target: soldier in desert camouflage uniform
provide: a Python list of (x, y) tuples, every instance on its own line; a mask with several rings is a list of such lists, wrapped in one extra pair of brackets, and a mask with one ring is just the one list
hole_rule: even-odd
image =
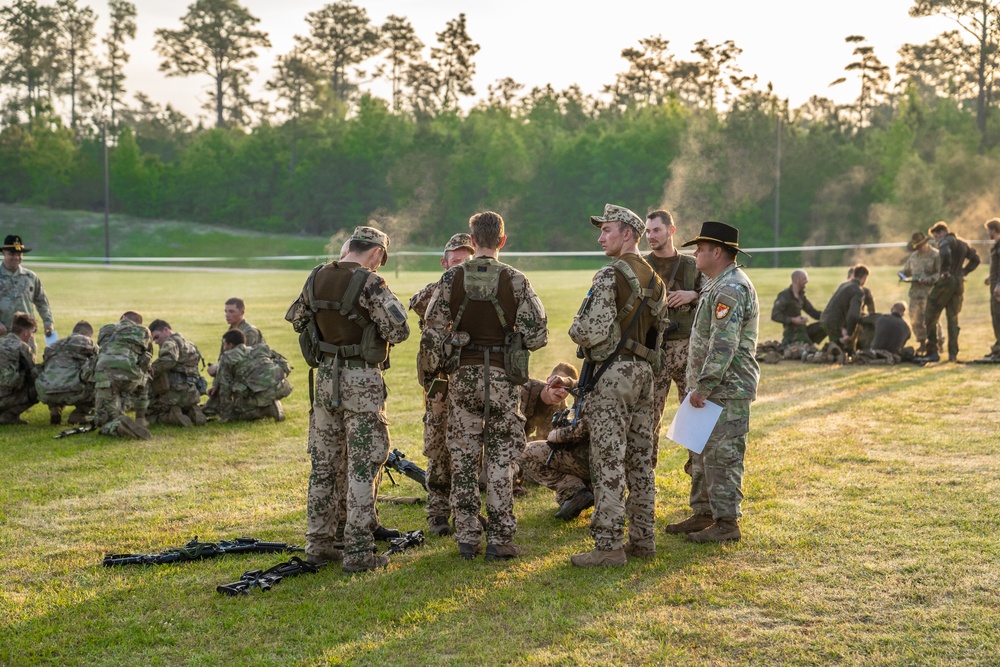
[(427, 307), (425, 335), (431, 339), (430, 348), (442, 350), (449, 376), (447, 439), (452, 465), (451, 504), (460, 556), (472, 560), (481, 549), (479, 473), (480, 461), (486, 472), (487, 538), (486, 558), (491, 561), (518, 557), (521, 549), (513, 543), (517, 523), (513, 511), (511, 463), (525, 447), (524, 417), (518, 408), (520, 384), (528, 379), (517, 374), (528, 371), (524, 350), (537, 350), (547, 343), (547, 319), (541, 303), (524, 274), (496, 259), (506, 241), (503, 218), (495, 212), (487, 211), (472, 216), (469, 222), (475, 257), (445, 272)]
[[(388, 557), (373, 555), (374, 544), (376, 476), (387, 459), (390, 444), (385, 409), (386, 390), (381, 367), (388, 357), (389, 345), (403, 342), (409, 335), (405, 309), (380, 276), (374, 272), (387, 261), (388, 236), (373, 227), (356, 227), (344, 259), (316, 267), (285, 316), (299, 334), (315, 331), (320, 355), (309, 433), (309, 451), (312, 463), (307, 502), (306, 554), (311, 562), (342, 560), (344, 572), (358, 572), (387, 566)], [(347, 512), (343, 538), (346, 551), (338, 549), (342, 499)], [(338, 471), (345, 471), (347, 481), (338, 480)]]
[[(234, 297), (227, 300), (224, 305), (224, 317), (229, 326), (228, 331), (240, 331), (244, 336), (246, 347), (254, 347), (266, 341), (258, 328), (246, 321), (245, 316), (245, 303), (241, 298)], [(205, 415), (214, 415), (219, 413), (215, 378), (218, 371), (219, 362), (208, 365), (206, 370), (209, 376), (213, 378), (212, 386), (208, 390), (208, 399), (202, 408)], [(220, 361), (225, 349), (225, 342), (220, 348), (219, 357)]]
[(262, 343), (252, 347), (246, 346), (243, 332), (238, 329), (232, 329), (223, 334), (223, 351), (219, 358), (216, 379), (220, 421), (248, 421), (271, 418), (279, 422), (286, 418), (280, 400), (290, 395), (292, 388), (287, 379), (289, 368), (286, 360)]
[[(94, 423), (100, 426), (100, 432), (105, 435), (147, 439), (151, 437), (146, 427), (148, 423), (145, 416), (148, 405), (148, 392), (149, 370), (153, 352), (150, 331), (142, 325), (142, 316), (133, 311), (126, 311), (118, 323), (105, 325), (98, 334), (99, 351), (94, 371), (95, 395), (95, 410)], [(135, 409), (135, 420), (124, 413), (128, 403)]]
[(24, 312), (17, 312), (11, 319), (10, 331), (0, 339), (0, 425), (21, 425), (28, 423), (20, 418), (20, 414), (38, 402), (34, 382), (37, 373), (34, 356), (27, 344), (28, 340), (33, 336), (37, 326), (33, 317)]
[(927, 334), (925, 323), (927, 299), (940, 274), (940, 256), (938, 250), (930, 246), (927, 235), (916, 231), (907, 245), (907, 249), (911, 251), (900, 274), (910, 279), (909, 298), (910, 319), (912, 323), (912, 332), (918, 344), (917, 355), (925, 354)]
[[(0, 336), (6, 335), (16, 312), (30, 314), (33, 307), (37, 310), (39, 317), (42, 321), (45, 335), (51, 335), (54, 326), (52, 313), (47, 297), (40, 281), (35, 273), (21, 266), (22, 254), (32, 251), (23, 244), (21, 237), (16, 235), (8, 235), (5, 239), (2, 248), (3, 260), (0, 266)], [(37, 351), (33, 335), (27, 343), (33, 354)]]
[(699, 235), (684, 245), (696, 245), (695, 257), (700, 269), (709, 279), (702, 294), (695, 316), (688, 361), (688, 385), (691, 389), (690, 402), (694, 408), (704, 408), (707, 399), (721, 405), (722, 413), (702, 453), (692, 455), (692, 482), (690, 498), (693, 516), (681, 522), (667, 525), (666, 532), (686, 535), (691, 542), (715, 542), (741, 539), (741, 533), (738, 522), (741, 515), (742, 481), (751, 402), (756, 398), (759, 370), (755, 357), (759, 319), (759, 306), (754, 286), (735, 261), (739, 249), (737, 228), (718, 222), (704, 222)]
[[(417, 355), (417, 367), (418, 379), (424, 391), (425, 405), (423, 440), (423, 454), (427, 458), (426, 473), (427, 487), (426, 514), (430, 531), (439, 536), (446, 536), (452, 533), (450, 525), (451, 461), (446, 439), (447, 417), (447, 403), (444, 396), (428, 396), (427, 392), (433, 379), (446, 377), (442, 370), (439, 349), (429, 349), (423, 337)], [(472, 257), (474, 251), (469, 233), (459, 233), (452, 236), (444, 247), (440, 265), (446, 271)], [(409, 308), (417, 314), (419, 330), (424, 331), (426, 309), (432, 295), (439, 282), (435, 281), (425, 286), (410, 299)]]
[[(578, 567), (625, 565), (627, 554), (644, 558), (655, 554), (654, 520), (655, 498), (653, 427), (653, 362), (662, 363), (662, 334), (668, 323), (666, 289), (656, 272), (639, 256), (638, 243), (645, 230), (645, 222), (627, 208), (606, 204), (603, 217), (591, 216), (591, 222), (601, 230), (599, 241), (606, 255), (614, 260), (596, 273), (593, 283), (569, 330), (570, 338), (581, 347), (588, 363), (596, 367), (614, 356), (590, 392), (583, 397), (582, 412), (591, 440), (590, 460), (594, 499), (590, 528), (596, 546), (591, 552), (572, 555), (571, 562)], [(629, 544), (623, 544), (626, 517), (629, 525)]]
[(197, 347), (172, 330), (166, 321), (158, 319), (152, 322), (149, 327), (153, 341), (159, 346), (158, 356), (151, 366), (152, 376), (148, 414), (150, 422), (183, 426), (204, 425), (207, 420), (199, 405), (204, 382), (198, 368), (202, 357)]
[(93, 366), (99, 350), (93, 339), (93, 328), (87, 321), (80, 321), (74, 327), (72, 335), (61, 339), (45, 349), (41, 369), (35, 383), (39, 401), (49, 406), (51, 424), (60, 425), (63, 408), (73, 404), (74, 408), (67, 421), (71, 424), (81, 424), (94, 406)]

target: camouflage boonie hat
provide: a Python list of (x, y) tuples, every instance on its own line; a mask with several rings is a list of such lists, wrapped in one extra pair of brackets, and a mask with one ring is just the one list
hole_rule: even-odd
[(592, 224), (597, 227), (606, 222), (623, 222), (636, 231), (638, 237), (645, 233), (646, 228), (644, 220), (632, 211), (624, 207), (608, 203), (605, 206), (603, 216), (591, 216), (590, 219)]
[(4, 240), (2, 250), (7, 250), (20, 253), (30, 252), (31, 249), (25, 246), (20, 236), (14, 235), (7, 235)]
[(388, 247), (390, 240), (388, 236), (383, 232), (372, 227), (364, 226), (360, 226), (355, 228), (354, 232), (349, 240), (352, 241), (361, 241), (375, 244), (381, 247), (385, 251), (382, 258), (381, 265), (385, 265), (388, 257)]
[(471, 235), (468, 233), (457, 233), (451, 237), (444, 247), (444, 253), (462, 248), (467, 248), (474, 251), (471, 240)]

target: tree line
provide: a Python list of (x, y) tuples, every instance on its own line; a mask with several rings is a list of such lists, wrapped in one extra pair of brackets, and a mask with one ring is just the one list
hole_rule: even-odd
[[(75, 0), (14, 0), (0, 9), (0, 201), (94, 210), (103, 207), (104, 146), (108, 142), (111, 210), (142, 216), (206, 222), (257, 230), (324, 234), (372, 220), (409, 243), (438, 245), (476, 209), (495, 208), (518, 227), (511, 248), (589, 249), (593, 244), (584, 221), (611, 200), (641, 211), (664, 205), (684, 222), (721, 218), (744, 229), (745, 245), (864, 242), (908, 234), (934, 220), (978, 215), (976, 206), (1000, 206), (992, 187), (998, 167), (993, 77), (1000, 68), (999, 3), (979, 0), (914, 0), (910, 16), (946, 15), (956, 27), (925, 44), (904, 44), (894, 75), (862, 35), (845, 36), (845, 77), (828, 84), (857, 86), (856, 102), (840, 106), (818, 94), (796, 109), (739, 67), (740, 48), (733, 42), (698, 41), (687, 56), (671, 52), (669, 40), (656, 34), (622, 50), (623, 70), (596, 95), (544, 86), (527, 89), (509, 77), (494, 82), (479, 99), (472, 83), (479, 46), (468, 33), (464, 13), (447, 22), (428, 47), (405, 17), (392, 15), (376, 26), (360, 4), (339, 0), (306, 15), (308, 34), (298, 36), (293, 51), (278, 56), (265, 86), (274, 100), (255, 99), (250, 91), (257, 50), (270, 47), (268, 34), (239, 0), (195, 0), (179, 18), (180, 28), (158, 28), (154, 47), (168, 76), (200, 76), (211, 83), (207, 104), (215, 126), (198, 126), (170, 105), (161, 106), (139, 91), (130, 92), (123, 72), (135, 34), (136, 7), (127, 0), (109, 0), (109, 30), (98, 37), (94, 10)], [(365, 90), (374, 79), (388, 82), (389, 100), (376, 97)]]

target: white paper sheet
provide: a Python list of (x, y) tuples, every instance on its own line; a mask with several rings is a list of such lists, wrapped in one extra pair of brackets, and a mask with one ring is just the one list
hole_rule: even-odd
[(708, 400), (703, 408), (696, 408), (690, 404), (690, 392), (679, 407), (666, 433), (666, 437), (697, 454), (702, 453), (709, 437), (718, 421), (723, 407)]

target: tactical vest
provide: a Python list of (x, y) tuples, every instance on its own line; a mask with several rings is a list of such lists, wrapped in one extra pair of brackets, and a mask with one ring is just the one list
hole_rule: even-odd
[[(688, 339), (693, 324), (695, 307), (691, 304), (677, 308), (669, 308), (670, 322), (679, 325), (671, 332), (663, 336), (668, 340)], [(683, 255), (678, 255), (678, 260), (681, 265), (675, 280), (680, 282), (682, 290), (695, 290), (698, 272), (695, 262), (682, 261)], [(670, 289), (671, 285), (665, 285), (666, 289)]]
[(530, 352), (524, 348), (522, 335), (508, 322), (503, 308), (498, 298), (498, 294), (501, 276), (507, 265), (499, 262), (477, 263), (465, 263), (462, 268), (465, 294), (452, 322), (452, 331), (459, 331), (459, 326), (470, 302), (489, 302), (493, 307), (504, 333), (504, 343), (498, 346), (481, 345), (469, 342), (463, 348), (467, 350), (483, 352), (485, 367), (490, 365), (490, 354), (502, 355), (504, 369), (510, 382), (520, 385), (528, 381), (528, 369)]
[(647, 288), (642, 287), (634, 270), (626, 261), (616, 257), (610, 264), (626, 281), (630, 289), (630, 293), (624, 304), (616, 314), (613, 324), (611, 336), (601, 344), (583, 351), (588, 361), (603, 362), (618, 350), (618, 355), (627, 354), (644, 359), (653, 365), (655, 370), (659, 370), (664, 362), (663, 353), (661, 349), (663, 330), (658, 324), (648, 331), (632, 331), (627, 339), (622, 342), (622, 331), (628, 329), (633, 319), (641, 316), (641, 311), (636, 308), (637, 302), (646, 297), (645, 308), (649, 310), (656, 322), (659, 307), (656, 292), (657, 277), (654, 270), (651, 284)]
[[(316, 299), (314, 291), (315, 275), (330, 264), (316, 266), (306, 282), (307, 302), (314, 316), (300, 336), (300, 344), (305, 359), (310, 366), (317, 367), (324, 356), (342, 359), (359, 359), (372, 364), (381, 364), (388, 358), (389, 346), (387, 341), (381, 337), (376, 324), (367, 318), (371, 316), (359, 307), (358, 302), (363, 288), (372, 272), (362, 267), (352, 268), (350, 280), (340, 299), (335, 301)], [(337, 345), (323, 340), (323, 336), (315, 317), (318, 311), (334, 311), (341, 317), (357, 326), (361, 331), (359, 343)], [(332, 262), (333, 268), (339, 269), (337, 262)]]

